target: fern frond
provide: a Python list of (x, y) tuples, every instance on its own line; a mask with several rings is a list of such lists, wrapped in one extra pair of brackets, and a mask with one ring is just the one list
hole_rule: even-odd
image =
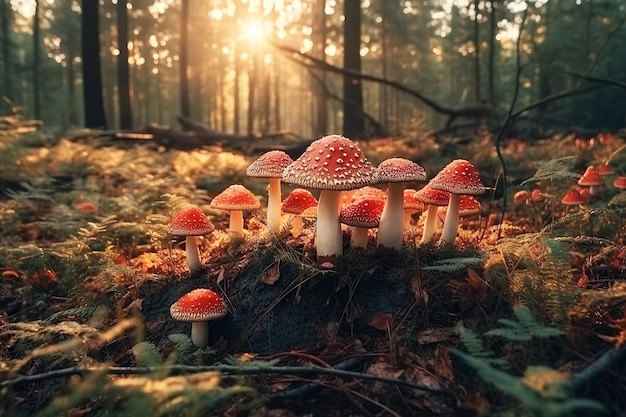
[(186, 361), (186, 358), (194, 351), (194, 347), (192, 343), (191, 338), (186, 334), (175, 333), (168, 335), (168, 339), (174, 343), (174, 347), (179, 356), (182, 361)]
[(462, 322), (459, 322), (455, 329), (468, 354), (474, 357), (483, 359), (494, 366), (502, 367), (506, 367), (508, 363), (504, 358), (496, 358), (494, 352), (486, 347), (482, 339), (473, 331), (465, 327)]
[(548, 180), (552, 181), (562, 179), (577, 179), (581, 177), (581, 175), (577, 173), (568, 171), (569, 167), (573, 164), (578, 157), (574, 155), (572, 156), (567, 156), (555, 159), (545, 162), (541, 162), (539, 167), (533, 176), (527, 179), (520, 184), (522, 186), (530, 182), (535, 181)]
[(484, 335), (501, 337), (511, 341), (529, 341), (535, 338), (540, 339), (560, 336), (565, 334), (562, 330), (552, 327), (546, 326), (538, 322), (533, 316), (529, 308), (524, 305), (518, 305), (514, 307), (514, 313), (517, 320), (513, 320), (504, 318), (497, 320), (502, 327), (493, 329), (485, 333)]
[(137, 366), (147, 367), (151, 367), (156, 365), (161, 362), (161, 357), (158, 351), (156, 346), (152, 343), (144, 341), (136, 344), (132, 347), (132, 350)]

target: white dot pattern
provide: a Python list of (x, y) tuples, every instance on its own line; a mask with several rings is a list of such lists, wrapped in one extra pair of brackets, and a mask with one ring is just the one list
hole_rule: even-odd
[(226, 305), (221, 296), (209, 289), (200, 288), (191, 291), (183, 296), (170, 307), (170, 313), (173, 318), (180, 321), (208, 321), (224, 317), (227, 313)]

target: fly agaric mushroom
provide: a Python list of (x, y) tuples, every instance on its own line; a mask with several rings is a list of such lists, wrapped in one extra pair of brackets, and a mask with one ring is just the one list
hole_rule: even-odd
[(458, 159), (451, 162), (432, 179), (429, 184), (433, 188), (443, 190), (449, 192), (450, 196), (447, 214), (444, 223), (444, 228), (439, 242), (440, 244), (453, 243), (457, 232), (459, 218), (458, 215), (460, 199), (460, 195), (478, 195), (483, 194), (486, 190), (480, 179), (479, 175), (475, 168), (469, 161), (462, 159)]
[(439, 190), (427, 185), (415, 193), (414, 197), (423, 203), (428, 206), (426, 218), (424, 224), (423, 235), (422, 233), (421, 243), (425, 243), (431, 239), (435, 232), (437, 227), (437, 217), (438, 207), (443, 206), (447, 206), (449, 201), (450, 195), (447, 191)]
[(204, 347), (208, 344), (209, 336), (209, 331), (208, 322), (222, 318), (227, 314), (227, 309), (224, 301), (221, 296), (209, 289), (198, 288), (184, 295), (170, 306), (170, 314), (175, 320), (192, 322), (191, 335), (191, 339), (194, 345), (198, 347)]
[(608, 165), (608, 164), (604, 163), (603, 164), (599, 164), (596, 168), (597, 173), (602, 177), (611, 175), (615, 173), (613, 169)]
[(340, 213), (340, 222), (347, 225), (352, 226), (350, 242), (350, 247), (357, 248), (366, 248), (368, 240), (368, 229), (379, 227), (379, 222), (385, 203), (385, 198), (369, 197), (364, 197), (343, 206)]
[(223, 192), (214, 197), (210, 204), (212, 208), (229, 211), (230, 220), (229, 221), (229, 230), (238, 234), (244, 236), (243, 210), (255, 210), (260, 208), (260, 203), (254, 194), (242, 185), (238, 184), (234, 184), (225, 189)]
[(343, 245), (339, 214), (342, 191), (356, 189), (376, 182), (376, 169), (367, 159), (357, 144), (349, 139), (339, 135), (329, 135), (315, 141), (310, 144), (302, 155), (285, 169), (282, 176), (283, 181), (297, 186), (321, 190), (318, 205), (315, 243), (317, 251), (317, 259), (320, 266), (328, 263), (334, 267), (338, 266), (343, 252)]
[(598, 194), (602, 180), (596, 169), (592, 166), (588, 166), (582, 176), (577, 182), (579, 186), (585, 187), (589, 187), (589, 193), (592, 197)]
[(361, 198), (366, 197), (374, 197), (379, 198), (386, 199), (386, 193), (381, 189), (376, 187), (370, 186), (367, 186), (360, 188), (353, 193), (345, 204), (353, 202)]
[[(458, 213), (459, 217), (468, 217), (480, 213), (480, 202), (474, 197), (470, 195), (461, 195), (459, 205), (459, 211)], [(439, 214), (442, 220), (444, 220), (447, 214), (447, 207), (439, 207)]]
[(273, 232), (278, 232), (280, 228), (281, 212), (281, 180), (283, 169), (294, 161), (285, 152), (278, 150), (273, 150), (262, 155), (249, 166), (246, 171), (246, 175), (250, 177), (263, 178), (269, 178), (267, 212), (267, 225)]
[(403, 229), (406, 231), (410, 229), (411, 225), (411, 216), (415, 213), (423, 210), (423, 203), (414, 197), (417, 190), (410, 188), (404, 190), (403, 197)]
[(626, 188), (626, 177), (622, 176), (619, 176), (614, 180), (613, 185), (616, 188), (620, 190), (620, 192), (625, 190)]
[(562, 198), (561, 203), (567, 206), (566, 211), (566, 215), (568, 210), (569, 206), (574, 205), (579, 205), (584, 204), (587, 200), (582, 196), (580, 192), (576, 187), (571, 187)]
[(183, 206), (175, 213), (167, 227), (167, 232), (173, 236), (186, 236), (186, 257), (188, 265), (192, 273), (200, 269), (201, 265), (196, 238), (196, 236), (200, 236), (208, 234), (215, 230), (214, 226), (200, 208), (192, 204), (188, 204)]
[(527, 190), (520, 190), (516, 192), (515, 192), (513, 196), (513, 201), (515, 205), (518, 205), (527, 204), (531, 197), (531, 193)]
[(310, 191), (300, 188), (294, 188), (291, 192), (281, 203), (281, 210), (286, 213), (293, 214), (293, 216), (290, 221), (291, 225), (291, 232), (293, 237), (298, 237), (301, 233), (303, 220), (301, 214), (303, 212), (308, 208), (317, 206), (318, 202)]
[(402, 247), (403, 229), (404, 223), (397, 221), (405, 216), (403, 207), (404, 199), (403, 191), (406, 184), (410, 182), (425, 181), (427, 178), (424, 168), (410, 160), (402, 158), (390, 158), (380, 163), (377, 168), (378, 176), (378, 183), (387, 184), (387, 197), (385, 205), (380, 221), (378, 232), (377, 245), (398, 250)]

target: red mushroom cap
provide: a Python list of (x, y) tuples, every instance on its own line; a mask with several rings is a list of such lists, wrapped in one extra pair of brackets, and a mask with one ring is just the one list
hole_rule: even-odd
[(214, 226), (200, 208), (191, 204), (187, 204), (180, 208), (172, 218), (167, 228), (168, 233), (175, 236), (199, 236), (209, 234), (215, 230)]
[(626, 189), (626, 177), (622, 176), (619, 176), (614, 180), (613, 185), (614, 187), (619, 189), (622, 190)]
[(596, 167), (597, 174), (601, 176), (606, 176), (614, 174), (614, 170), (606, 164), (601, 164)]
[(451, 162), (434, 177), (428, 184), (433, 188), (443, 190), (454, 194), (477, 195), (483, 194), (486, 190), (479, 177), (479, 175), (475, 168), (469, 161), (462, 159), (458, 159)]
[(404, 158), (391, 158), (381, 162), (378, 166), (378, 183), (397, 183), (421, 181), (426, 181), (427, 177), (426, 173), (423, 167), (412, 161)]
[(602, 179), (593, 166), (588, 166), (582, 176), (578, 181), (578, 185), (587, 187), (592, 186), (598, 186), (602, 184)]
[(385, 200), (372, 197), (365, 197), (350, 203), (342, 207), (340, 214), (340, 222), (352, 226), (366, 228), (374, 228), (378, 227), (383, 209), (385, 204)]
[(226, 305), (222, 297), (210, 289), (198, 288), (184, 295), (170, 307), (170, 313), (173, 318), (180, 321), (188, 321), (195, 322), (208, 321), (224, 317), (227, 313)]
[(302, 155), (285, 169), (282, 177), (283, 181), (302, 187), (323, 190), (345, 191), (376, 183), (376, 169), (367, 159), (357, 144), (349, 139), (339, 135), (329, 135), (312, 142)]
[(541, 189), (536, 188), (531, 191), (531, 201), (534, 203), (538, 203), (543, 202), (545, 198), (543, 193)]
[(415, 193), (415, 198), (427, 205), (446, 206), (448, 205), (450, 193), (449, 192), (433, 188), (427, 185)]
[(531, 193), (527, 190), (520, 190), (513, 194), (513, 200), (516, 205), (523, 204), (530, 200), (531, 198)]
[(286, 213), (299, 214), (310, 207), (314, 207), (317, 206), (318, 202), (310, 191), (300, 188), (294, 188), (291, 192), (281, 203), (281, 210)]
[(404, 194), (403, 207), (404, 209), (415, 210), (423, 210), (423, 203), (419, 199), (415, 198), (416, 190), (410, 188), (404, 190)]
[(90, 201), (81, 201), (83, 202), (78, 202), (74, 207), (75, 210), (84, 213), (93, 213), (98, 211), (98, 205)]
[(246, 175), (251, 177), (268, 178), (280, 178), (285, 168), (294, 161), (285, 152), (278, 150), (273, 150), (262, 155), (256, 160), (249, 165), (246, 171)]
[(214, 197), (210, 204), (212, 208), (224, 210), (254, 210), (260, 208), (260, 202), (255, 196), (255, 195), (242, 185), (238, 184), (234, 184), (225, 189), (223, 192)]
[(578, 189), (574, 188), (571, 188), (563, 197), (561, 201), (562, 204), (569, 205), (575, 205), (582, 204), (586, 202), (585, 198), (582, 196)]

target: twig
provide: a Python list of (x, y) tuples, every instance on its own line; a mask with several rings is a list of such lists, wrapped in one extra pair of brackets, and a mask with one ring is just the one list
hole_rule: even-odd
[[(599, 358), (573, 377), (567, 384), (567, 388), (574, 393), (579, 395), (583, 394), (586, 387), (595, 382), (600, 384), (599, 379), (605, 377), (606, 373), (624, 366), (624, 359), (626, 359), (626, 348), (623, 347), (618, 349), (612, 349), (606, 352)], [(621, 371), (616, 373), (621, 374)]]
[(502, 154), (500, 145), (504, 131), (513, 120), (513, 110), (516, 104), (519, 93), (521, 73), (522, 72), (521, 57), (521, 42), (524, 25), (526, 21), (528, 11), (527, 7), (523, 13), (522, 20), (519, 27), (518, 36), (516, 43), (516, 73), (514, 94), (508, 109), (506, 118), (500, 127), (496, 135), (495, 144), (497, 155), (502, 167), (503, 199), (501, 213), (501, 217), (498, 230), (498, 238), (500, 238), (501, 232), (501, 226), (503, 222), (506, 210), (507, 194), (506, 186), (507, 180), (507, 172), (506, 163)]
[(173, 366), (155, 367), (70, 367), (38, 374), (20, 376), (0, 382), (0, 388), (64, 377), (75, 375), (85, 375), (91, 373), (101, 373), (113, 375), (141, 375), (167, 371), (173, 374), (178, 374), (204, 372), (219, 372), (226, 375), (288, 374), (299, 375), (326, 375), (338, 377), (344, 379), (360, 379), (404, 386), (418, 390), (455, 398), (455, 394), (450, 390), (433, 388), (408, 381), (364, 373), (348, 371), (332, 368), (326, 368), (315, 366), (308, 367), (274, 366), (241, 366), (223, 365), (205, 366), (171, 365)]
[(626, 83), (621, 82), (609, 79), (597, 77), (593, 77), (589, 75), (581, 74), (573, 72), (567, 71), (565, 72), (571, 75), (585, 80), (586, 80), (595, 82), (612, 86), (616, 86), (621, 88), (626, 89)]

